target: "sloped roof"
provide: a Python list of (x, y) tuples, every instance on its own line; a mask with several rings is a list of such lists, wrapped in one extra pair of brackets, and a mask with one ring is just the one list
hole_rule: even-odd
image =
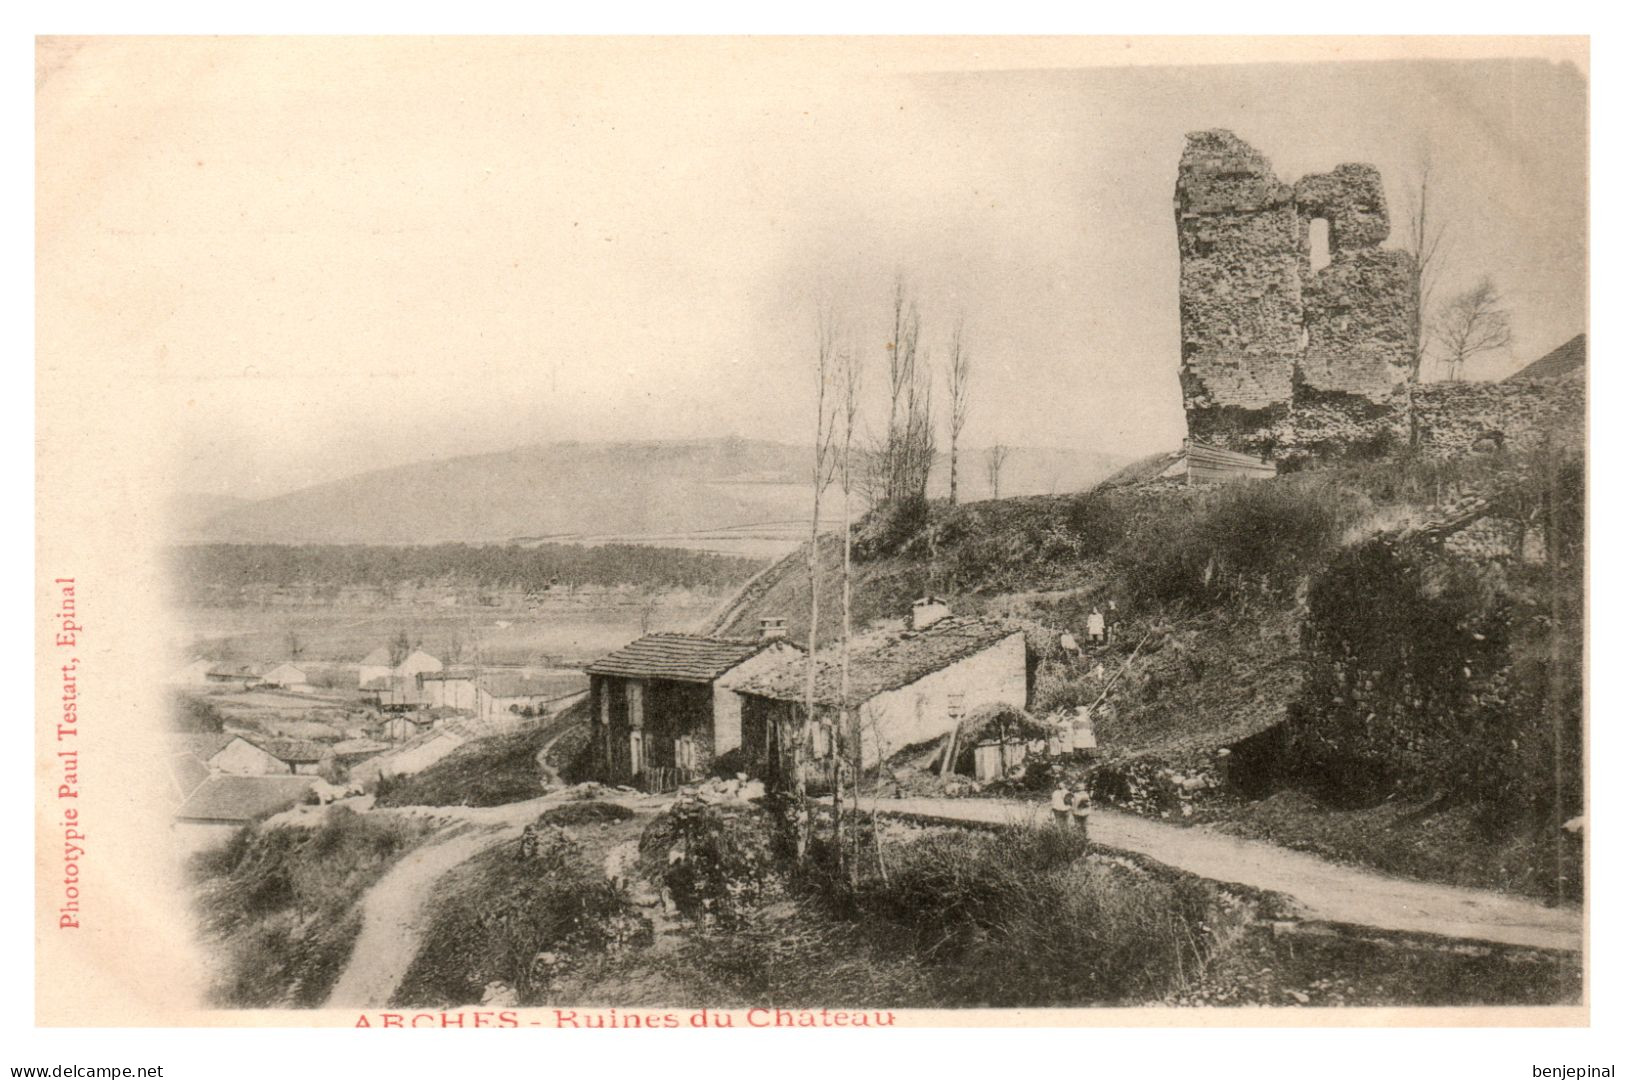
[[(850, 703), (859, 703), (885, 691), (903, 687), (1021, 632), (1019, 627), (987, 619), (948, 616), (923, 630), (886, 631), (853, 639), (850, 657)], [(734, 688), (739, 692), (785, 701), (800, 701), (806, 699), (806, 656), (795, 656)], [(833, 705), (840, 704), (841, 675), (839, 660), (829, 650), (820, 655), (813, 697), (818, 704)]]
[(298, 802), (311, 788), (316, 778), (301, 776), (216, 776), (207, 780), (195, 790), (175, 813), (177, 819), (186, 820), (246, 823), (278, 812)]
[(1104, 489), (1143, 483), (1156, 479), (1167, 469), (1185, 457), (1185, 451), (1183, 447), (1175, 450), (1151, 454), (1136, 460), (1122, 467), (1102, 481), (1097, 487)]
[(290, 763), (301, 763), (319, 761), (327, 754), (327, 746), (310, 740), (252, 735), (244, 735), (243, 739), (279, 760)]
[(493, 671), (482, 674), (480, 687), (492, 696), (500, 698), (537, 697), (546, 699), (565, 696), (585, 690), (588, 684), (586, 674), (578, 671), (560, 671), (547, 674), (531, 674), (509, 671)]
[(966, 715), (961, 725), (959, 738), (962, 746), (969, 747), (983, 741), (996, 740), (1002, 732), (1006, 739), (1041, 739), (1051, 736), (1058, 725), (1034, 717), (1014, 703), (992, 703), (976, 708)]
[(170, 736), (172, 750), (177, 754), (187, 753), (193, 755), (201, 761), (206, 762), (231, 742), (240, 736), (233, 732), (220, 733), (178, 733)]
[(1560, 378), (1571, 374), (1584, 372), (1587, 359), (1587, 349), (1586, 334), (1577, 335), (1544, 356), (1532, 362), (1502, 381), (1515, 381)]
[(589, 674), (709, 683), (772, 643), (768, 641), (745, 641), (676, 633), (657, 633), (647, 635), (596, 661), (586, 669)]
[(258, 665), (245, 663), (241, 664), (221, 663), (211, 666), (207, 673), (210, 676), (229, 678), (258, 678), (260, 674)]
[(350, 757), (367, 755), (386, 752), (393, 749), (393, 744), (371, 739), (360, 738), (343, 740), (332, 745), (331, 750), (336, 757)]
[(208, 780), (211, 774), (207, 765), (191, 753), (178, 753), (171, 756), (168, 762), (169, 775), (177, 795), (177, 801), (183, 801)]
[(394, 667), (390, 659), (390, 652), (386, 646), (378, 646), (358, 663), (362, 666)]

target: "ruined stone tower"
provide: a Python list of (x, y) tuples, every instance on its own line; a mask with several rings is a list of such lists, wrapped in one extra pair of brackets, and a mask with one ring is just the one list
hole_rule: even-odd
[[(1282, 460), (1379, 452), (1408, 439), (1408, 394), (1417, 330), (1415, 265), (1408, 253), (1380, 248), (1390, 229), (1380, 174), (1369, 165), (1347, 164), (1288, 186), (1276, 177), (1267, 159), (1228, 130), (1190, 133), (1181, 159), (1175, 198), (1181, 269), (1182, 384), (1189, 434), (1202, 442)], [(1312, 223), (1326, 221), (1328, 265), (1311, 267)]]

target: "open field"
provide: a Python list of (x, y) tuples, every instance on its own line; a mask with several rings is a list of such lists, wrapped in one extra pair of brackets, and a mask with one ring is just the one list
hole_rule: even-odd
[(290, 632), (303, 648), (301, 660), (320, 672), (324, 665), (352, 664), (403, 630), (429, 652), (449, 661), (460, 647), (464, 664), (472, 660), (476, 647), (485, 664), (566, 666), (586, 662), (648, 631), (692, 629), (709, 615), (718, 601), (689, 594), (660, 598), (601, 594), (553, 599), (523, 607), (437, 607), (421, 605), (282, 605), (259, 607), (182, 607), (173, 611), (172, 638), (175, 653), (195, 652), (244, 662), (283, 659), (289, 655)]

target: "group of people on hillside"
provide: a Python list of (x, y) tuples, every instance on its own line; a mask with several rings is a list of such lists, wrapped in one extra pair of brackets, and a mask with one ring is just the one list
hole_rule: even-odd
[(1087, 617), (1086, 624), (1087, 639), (1091, 645), (1107, 645), (1115, 635), (1118, 612), (1116, 601), (1108, 601), (1107, 607), (1104, 611), (1099, 607), (1094, 607)]
[(1064, 781), (1058, 781), (1051, 798), (1052, 817), (1057, 828), (1076, 830), (1082, 838), (1087, 839), (1089, 820), (1092, 810), (1092, 800), (1082, 782), (1070, 784)]

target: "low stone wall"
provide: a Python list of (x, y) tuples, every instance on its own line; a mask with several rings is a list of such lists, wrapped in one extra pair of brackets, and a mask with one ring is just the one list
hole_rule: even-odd
[(1548, 447), (1579, 448), (1585, 439), (1585, 385), (1580, 379), (1514, 381), (1497, 383), (1461, 382), (1423, 384), (1413, 388), (1412, 417), (1416, 446), (1424, 454), (1441, 457), (1458, 457), (1480, 450), (1500, 448), (1525, 451)]

